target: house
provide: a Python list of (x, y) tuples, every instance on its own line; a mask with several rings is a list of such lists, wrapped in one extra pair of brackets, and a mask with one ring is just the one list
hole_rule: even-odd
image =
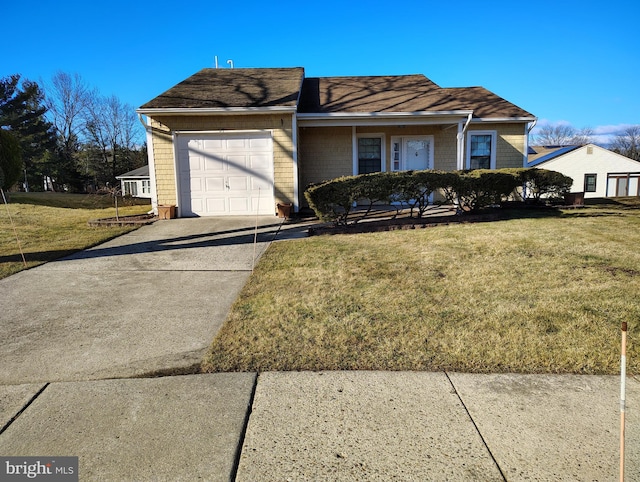
[(528, 133), (536, 119), (533, 115), (482, 87), (442, 88), (422, 75), (337, 77), (305, 77), (303, 68), (203, 69), (140, 107), (137, 112), (146, 117), (147, 138), (153, 205), (176, 205), (178, 216), (203, 216), (233, 214), (275, 214), (277, 203), (291, 203), (296, 211), (306, 204), (303, 194), (307, 185), (342, 176), (380, 171), (520, 167), (527, 163)]
[(589, 144), (582, 146), (530, 146), (529, 151), (529, 158), (526, 167), (537, 167), (557, 171), (572, 178), (574, 182), (571, 188), (571, 192), (584, 192), (584, 198), (596, 198), (640, 195), (640, 162), (636, 161), (593, 144)]
[(149, 165), (144, 166), (116, 177), (121, 183), (121, 191), (123, 195), (141, 198), (152, 198), (151, 183), (149, 172)]

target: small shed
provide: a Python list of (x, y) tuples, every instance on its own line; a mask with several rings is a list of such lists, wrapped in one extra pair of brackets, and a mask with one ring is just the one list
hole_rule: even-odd
[(141, 198), (152, 198), (151, 187), (151, 183), (149, 173), (149, 165), (144, 166), (116, 177), (121, 183), (121, 190), (123, 195)]

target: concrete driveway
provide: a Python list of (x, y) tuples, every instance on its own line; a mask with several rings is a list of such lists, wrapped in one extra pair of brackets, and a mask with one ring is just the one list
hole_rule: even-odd
[(159, 221), (86, 251), (0, 280), (0, 311), (2, 318), (0, 325), (0, 385), (129, 377), (159, 372), (186, 372), (200, 360), (226, 316), (231, 305), (250, 274), (254, 260), (262, 254), (280, 227), (280, 220), (271, 216), (258, 218), (259, 231), (254, 248), (255, 217), (198, 218)]

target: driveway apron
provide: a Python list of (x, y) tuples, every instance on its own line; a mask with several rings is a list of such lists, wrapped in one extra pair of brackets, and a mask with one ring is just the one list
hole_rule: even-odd
[(280, 226), (279, 219), (270, 216), (178, 219), (158, 222), (66, 258), (0, 280), (1, 346), (0, 385), (131, 377), (173, 371), (184, 371), (197, 364), (226, 317), (230, 307), (251, 272), (254, 261), (260, 257)]

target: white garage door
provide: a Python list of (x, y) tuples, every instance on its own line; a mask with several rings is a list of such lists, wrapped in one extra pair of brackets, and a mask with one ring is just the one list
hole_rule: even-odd
[(273, 157), (272, 140), (269, 133), (260, 132), (251, 134), (197, 135), (178, 135), (178, 151), (180, 202), (180, 216), (194, 216), (274, 214), (275, 210), (273, 182)]

